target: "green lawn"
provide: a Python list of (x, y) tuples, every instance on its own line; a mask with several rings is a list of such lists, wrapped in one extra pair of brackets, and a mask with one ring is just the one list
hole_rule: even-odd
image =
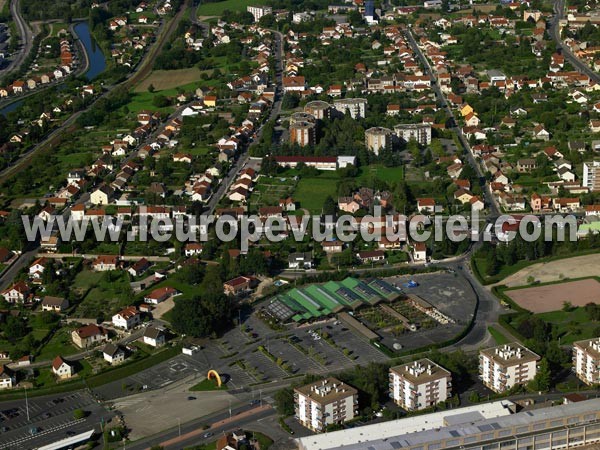
[(260, 4), (261, 2), (258, 0), (225, 0), (225, 1), (210, 3), (204, 3), (198, 8), (197, 12), (198, 16), (214, 16), (221, 15), (225, 10), (236, 11), (245, 11), (247, 6)]
[(316, 177), (314, 178), (301, 178), (293, 194), (295, 200), (300, 208), (308, 209), (311, 214), (320, 214), (326, 198), (330, 196), (337, 201), (337, 188), (338, 178), (332, 178)]
[(224, 384), (220, 387), (217, 386), (217, 383), (215, 379), (204, 379), (204, 380), (190, 388), (190, 391), (206, 391), (223, 390), (227, 390), (227, 386)]
[(562, 311), (558, 311), (543, 313), (536, 315), (545, 321), (553, 324), (558, 327), (558, 332), (561, 339), (561, 344), (570, 344), (578, 340), (587, 339), (597, 337), (598, 330), (600, 329), (600, 322), (591, 321), (584, 308), (580, 307), (568, 312)]
[(496, 342), (497, 345), (501, 345), (506, 344), (510, 342), (510, 340), (506, 337), (499, 331), (493, 326), (488, 326), (488, 330)]
[(378, 165), (372, 165), (361, 169), (361, 173), (357, 180), (363, 180), (367, 179), (372, 176), (375, 176), (379, 179), (391, 185), (400, 181), (404, 179), (404, 167), (386, 167)]
[(65, 357), (78, 352), (78, 349), (71, 344), (71, 328), (60, 328), (39, 351), (37, 358), (39, 360), (50, 360), (59, 355)]

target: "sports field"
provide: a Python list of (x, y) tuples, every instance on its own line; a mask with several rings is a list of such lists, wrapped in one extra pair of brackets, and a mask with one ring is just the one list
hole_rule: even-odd
[(505, 294), (521, 307), (534, 313), (542, 313), (560, 310), (565, 302), (570, 302), (574, 307), (583, 306), (589, 303), (600, 303), (600, 283), (594, 278), (580, 280), (561, 283), (551, 284), (504, 291)]

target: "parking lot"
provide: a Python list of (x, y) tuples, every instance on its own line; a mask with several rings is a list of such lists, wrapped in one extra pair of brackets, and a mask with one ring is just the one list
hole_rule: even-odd
[[(57, 396), (32, 398), (26, 403), (24, 399), (0, 403), (0, 449), (29, 449), (65, 438), (70, 435), (77, 434), (90, 430), (99, 424), (101, 420), (108, 421), (115, 414), (105, 410), (90, 394), (84, 391), (77, 391), (72, 393)], [(78, 409), (83, 410), (88, 415), (82, 419), (75, 419), (73, 412)], [(29, 409), (29, 420), (26, 414)]]
[[(414, 294), (424, 299), (444, 314), (454, 320), (454, 324), (439, 325), (431, 329), (422, 329), (415, 332), (409, 332), (397, 337), (386, 334), (382, 334), (384, 344), (391, 348), (397, 343), (404, 349), (418, 348), (430, 344), (442, 342), (450, 339), (461, 332), (471, 319), (475, 311), (476, 301), (476, 295), (469, 285), (458, 275), (454, 273), (437, 273), (431, 274), (418, 275), (410, 277), (392, 277), (385, 280), (403, 289), (405, 294)], [(410, 278), (416, 281), (418, 286), (410, 288), (404, 286)]]

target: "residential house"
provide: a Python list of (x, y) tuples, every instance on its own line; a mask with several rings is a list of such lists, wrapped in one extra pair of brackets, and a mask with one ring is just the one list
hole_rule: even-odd
[(150, 304), (158, 304), (171, 298), (181, 294), (179, 291), (172, 287), (166, 286), (165, 287), (157, 288), (152, 291), (144, 297), (144, 302)]
[(385, 255), (384, 251), (380, 250), (375, 250), (371, 251), (365, 251), (359, 252), (355, 255), (360, 261), (362, 263), (372, 263), (381, 262), (385, 261)]
[(166, 342), (166, 335), (162, 329), (150, 326), (145, 329), (143, 336), (143, 341), (144, 343), (153, 347), (159, 347), (163, 346)]
[(413, 246), (412, 253), (413, 261), (416, 262), (426, 262), (427, 260), (427, 247), (425, 243), (423, 242), (415, 242)]
[(137, 261), (131, 266), (127, 269), (128, 273), (133, 277), (137, 277), (142, 275), (144, 273), (151, 267), (151, 263), (145, 258), (142, 258)]
[(66, 299), (61, 297), (45, 296), (41, 303), (41, 307), (42, 311), (48, 311), (60, 313), (65, 311), (69, 306), (69, 301)]
[(293, 253), (288, 256), (288, 268), (296, 270), (299, 269), (308, 270), (314, 268), (312, 256), (309, 252), (304, 253), (300, 252), (301, 253)]
[(235, 278), (224, 283), (223, 286), (224, 293), (227, 295), (237, 295), (244, 292), (248, 291), (252, 289), (258, 284), (258, 280), (254, 277), (240, 276)]
[(72, 378), (75, 374), (75, 367), (60, 356), (56, 356), (52, 363), (52, 371), (56, 377), (62, 380)]
[(107, 271), (116, 270), (118, 265), (119, 259), (117, 255), (100, 255), (92, 262), (91, 266), (94, 271)]
[(116, 365), (124, 362), (126, 355), (124, 349), (117, 344), (107, 343), (103, 349), (103, 357), (105, 361), (112, 365)]
[(138, 326), (141, 322), (141, 316), (139, 312), (135, 306), (130, 306), (125, 308), (112, 316), (112, 322), (115, 327), (122, 328), (126, 330), (129, 330)]
[(4, 365), (0, 365), (0, 390), (5, 389), (9, 389), (15, 387), (17, 382), (16, 372)]
[(29, 286), (23, 281), (18, 281), (11, 286), (5, 290), (0, 294), (4, 297), (5, 301), (12, 304), (19, 303), (24, 303), (29, 300), (31, 294), (31, 290)]
[(94, 324), (89, 324), (74, 330), (73, 330), (71, 335), (73, 343), (80, 348), (88, 348), (102, 342), (108, 341), (109, 336), (107, 330)]

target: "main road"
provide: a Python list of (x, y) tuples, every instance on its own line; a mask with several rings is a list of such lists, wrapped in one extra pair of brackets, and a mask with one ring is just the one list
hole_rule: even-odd
[(560, 34), (560, 26), (559, 22), (564, 18), (565, 0), (556, 0), (554, 4), (554, 15), (550, 22), (549, 32), (552, 38), (560, 49), (565, 57), (579, 72), (588, 76), (597, 83), (600, 83), (600, 76), (590, 68), (588, 64), (581, 60), (574, 54), (571, 52), (570, 48), (563, 43)]
[(12, 0), (10, 6), (10, 11), (17, 28), (20, 36), (21, 46), (16, 55), (11, 55), (11, 61), (5, 69), (0, 70), (0, 74), (3, 76), (14, 70), (18, 70), (27, 56), (31, 52), (33, 40), (33, 34), (27, 23), (20, 14), (20, 9), (19, 0)]

